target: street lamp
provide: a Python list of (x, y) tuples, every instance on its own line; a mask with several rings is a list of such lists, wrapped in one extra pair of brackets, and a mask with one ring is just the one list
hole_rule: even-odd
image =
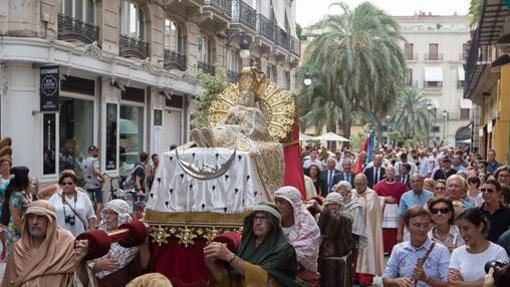
[(309, 72), (305, 72), (304, 74), (304, 78), (303, 82), (305, 86), (310, 86), (312, 82), (311, 76)]
[(447, 144), (446, 137), (446, 123), (448, 116), (448, 111), (444, 110), (443, 111), (442, 113), (443, 117), (443, 142), (446, 146), (447, 145), (446, 142)]
[(250, 56), (250, 49), (249, 49), (251, 42), (249, 36), (246, 34), (242, 34), (241, 37), (239, 45), (240, 47), (240, 57), (243, 59), (248, 59)]

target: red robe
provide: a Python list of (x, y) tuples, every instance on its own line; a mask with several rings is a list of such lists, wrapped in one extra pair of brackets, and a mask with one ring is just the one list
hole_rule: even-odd
[[(387, 180), (383, 180), (374, 185), (373, 189), (377, 192), (378, 196), (391, 196), (396, 199), (397, 204), (399, 203), (401, 198), (402, 194), (408, 191), (408, 187), (403, 183), (399, 181), (395, 180), (389, 184)], [(383, 237), (384, 253), (390, 253), (394, 245), (397, 244), (396, 235), (397, 237), (397, 228), (383, 228)], [(383, 212), (384, 215), (384, 209)]]

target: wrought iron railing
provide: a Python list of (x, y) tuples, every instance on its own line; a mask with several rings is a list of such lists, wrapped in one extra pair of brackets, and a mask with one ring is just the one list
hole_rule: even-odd
[(277, 38), (276, 40), (277, 44), (284, 48), (288, 50), (290, 50), (290, 42), (289, 35), (283, 29), (279, 28), (277, 30)]
[(274, 23), (269, 19), (261, 14), (257, 14), (257, 32), (261, 35), (267, 38), (272, 41), (275, 41), (275, 33), (276, 27)]
[(430, 61), (434, 61), (443, 60), (444, 58), (442, 53), (434, 53), (428, 54), (427, 52), (424, 57), (425, 60)]
[(119, 38), (120, 43), (119, 48), (119, 53), (121, 57), (134, 57), (144, 59), (148, 57), (148, 43), (140, 39), (134, 38), (124, 35), (120, 35)]
[(164, 68), (167, 69), (171, 69), (176, 68), (182, 71), (185, 71), (187, 66), (186, 63), (186, 55), (183, 55), (173, 51), (166, 49), (164, 49)]
[(290, 51), (296, 55), (298, 55), (299, 57), (301, 50), (301, 45), (300, 40), (294, 37), (290, 37)]
[(81, 41), (85, 43), (91, 43), (95, 41), (98, 42), (99, 36), (99, 27), (95, 25), (85, 22), (79, 19), (68, 16), (59, 13), (58, 18), (58, 39), (63, 40), (77, 40)]
[(227, 78), (229, 82), (233, 82), (232, 83), (236, 81), (237, 77), (237, 73), (236, 71), (228, 70), (227, 71)]
[(419, 55), (416, 53), (405, 53), (405, 59), (408, 60), (417, 60), (419, 59)]
[(238, 22), (243, 24), (251, 29), (255, 31), (256, 30), (257, 22), (257, 11), (254, 9), (249, 5), (242, 0), (233, 0), (233, 22)]
[(230, 17), (232, 16), (232, 0), (204, 0), (204, 4), (209, 5), (224, 13), (226, 15)]
[(214, 75), (215, 71), (214, 70), (214, 66), (210, 64), (204, 62), (198, 61), (198, 63), (197, 67), (200, 69), (201, 69), (206, 73), (212, 75)]

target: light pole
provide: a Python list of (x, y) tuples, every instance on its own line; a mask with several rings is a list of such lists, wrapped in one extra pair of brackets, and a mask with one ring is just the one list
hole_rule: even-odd
[(442, 113), (443, 117), (443, 142), (445, 146), (447, 146), (446, 133), (446, 124), (448, 116), (448, 111), (444, 110), (443, 111)]

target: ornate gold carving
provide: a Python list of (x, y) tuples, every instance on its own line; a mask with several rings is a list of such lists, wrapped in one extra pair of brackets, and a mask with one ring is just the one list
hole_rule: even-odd
[(241, 226), (245, 217), (252, 212), (249, 210), (243, 212), (233, 213), (202, 212), (160, 212), (146, 207), (144, 217), (144, 221), (150, 224), (182, 226), (186, 225), (191, 226), (196, 226), (217, 227), (221, 226), (226, 227), (232, 227)]
[(220, 120), (224, 119), (228, 110), (232, 107), (236, 105), (238, 101), (240, 88), (247, 88), (255, 92), (257, 105), (264, 114), (266, 118), (269, 133), (275, 139), (279, 141), (285, 139), (292, 131), (293, 126), (297, 113), (297, 109), (294, 95), (288, 92), (283, 90), (274, 83), (266, 81), (264, 75), (260, 81), (251, 73), (240, 73), (237, 84), (232, 84), (225, 89), (222, 93), (218, 94), (216, 98), (212, 103), (209, 112), (208, 122), (211, 127), (215, 126)]
[(151, 230), (150, 235), (156, 243), (160, 246), (167, 244), (169, 237), (174, 237), (179, 239), (179, 243), (185, 247), (193, 245), (196, 239), (202, 238), (206, 240), (206, 244), (209, 244), (215, 237), (224, 232), (231, 231), (240, 231), (240, 226), (232, 227), (214, 227), (192, 226), (172, 226), (154, 225)]
[(160, 225), (159, 225), (156, 227), (151, 229), (150, 235), (159, 246), (160, 246), (167, 243), (167, 238), (171, 235), (167, 233), (165, 228)]
[(198, 237), (197, 236), (194, 232), (193, 234), (194, 229), (192, 228), (188, 228), (186, 225), (185, 227), (180, 229), (175, 235), (175, 236), (181, 240), (178, 242), (186, 247), (188, 247), (188, 245), (193, 245), (194, 243), (194, 239)]

